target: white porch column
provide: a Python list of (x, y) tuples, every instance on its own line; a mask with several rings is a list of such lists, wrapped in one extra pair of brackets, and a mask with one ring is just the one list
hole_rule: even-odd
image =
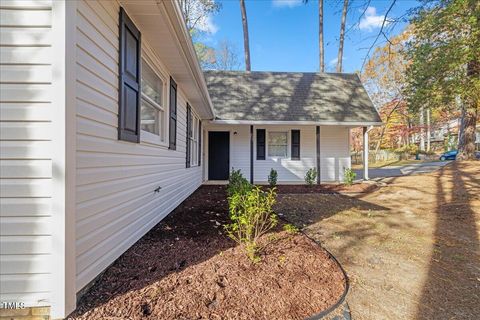
[(363, 127), (363, 176), (364, 180), (369, 180), (368, 168), (369, 150), (368, 133), (370, 129), (366, 127)]

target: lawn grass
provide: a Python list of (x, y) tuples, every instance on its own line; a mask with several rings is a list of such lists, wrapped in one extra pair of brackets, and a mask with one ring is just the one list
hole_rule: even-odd
[[(441, 161), (437, 159), (431, 160), (419, 160), (409, 159), (407, 160), (394, 160), (377, 162), (373, 163), (369, 162), (369, 168), (380, 168), (388, 166), (397, 166), (413, 164), (417, 164), (427, 162), (434, 162)], [(361, 169), (363, 168), (363, 164), (352, 164), (352, 169)]]

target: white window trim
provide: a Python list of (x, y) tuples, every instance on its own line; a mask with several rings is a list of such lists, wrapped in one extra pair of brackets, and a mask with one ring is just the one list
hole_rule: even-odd
[[(199, 167), (198, 160), (199, 136), (199, 128), (200, 118), (193, 109), (191, 106), (191, 114), (192, 120), (191, 118), (192, 124), (192, 137), (187, 137), (188, 141), (188, 143), (191, 143), (190, 146), (190, 167)], [(195, 118), (197, 122), (197, 126), (194, 126), (194, 122)], [(196, 148), (193, 148), (193, 144), (191, 142), (195, 142)]]
[[(275, 130), (268, 130), (267, 128), (266, 133), (266, 147), (265, 145), (266, 151), (266, 158), (271, 159), (289, 159), (291, 158), (290, 149), (291, 148), (290, 143), (291, 130), (290, 129), (284, 130), (279, 129)], [(286, 156), (270, 156), (269, 153), (269, 141), (270, 133), (286, 133), (287, 142), (286, 145), (287, 149), (286, 152)]]
[[(140, 141), (146, 143), (153, 144), (168, 148), (168, 141), (167, 137), (168, 131), (168, 121), (167, 121), (169, 109), (168, 103), (167, 90), (167, 78), (161, 70), (153, 62), (153, 60), (145, 50), (142, 50), (142, 54), (141, 59), (142, 63), (147, 63), (149, 67), (150, 67), (161, 80), (163, 84), (162, 89), (162, 101), (163, 107), (141, 92), (141, 99), (147, 100), (151, 106), (163, 112), (163, 119), (159, 120), (159, 135), (144, 130), (140, 130)], [(163, 135), (163, 141), (160, 139)]]

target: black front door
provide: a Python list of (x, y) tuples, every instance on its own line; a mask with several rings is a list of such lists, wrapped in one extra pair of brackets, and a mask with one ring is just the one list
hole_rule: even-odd
[(229, 132), (209, 132), (208, 163), (208, 180), (228, 180), (229, 174)]

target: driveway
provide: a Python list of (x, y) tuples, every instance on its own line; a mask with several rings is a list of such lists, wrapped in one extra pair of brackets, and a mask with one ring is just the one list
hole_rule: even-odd
[(480, 307), (480, 161), (466, 162), (455, 162), (438, 170), (421, 176), (409, 175), (388, 179), (386, 185), (372, 192), (351, 196), (337, 194), (327, 195), (323, 194), (279, 195), (278, 212), (302, 228), (306, 233), (332, 252), (346, 270), (350, 280), (350, 289), (347, 299), (354, 320), (390, 319), (479, 319)]
[[(434, 162), (424, 162), (416, 164), (411, 164), (395, 166), (396, 165), (387, 166), (379, 168), (369, 168), (369, 179), (375, 179), (391, 177), (396, 177), (408, 175), (433, 172), (439, 169), (449, 163), (451, 161), (436, 161)], [(363, 179), (363, 169), (354, 170), (357, 174), (356, 179)]]

